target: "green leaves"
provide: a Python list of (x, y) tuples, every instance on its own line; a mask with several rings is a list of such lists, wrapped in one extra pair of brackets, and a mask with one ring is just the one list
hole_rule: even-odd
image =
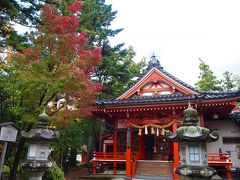
[(201, 91), (226, 91), (224, 92), (238, 90), (240, 89), (240, 80), (239, 75), (234, 75), (228, 71), (225, 71), (223, 74), (223, 79), (219, 80), (217, 78), (213, 73), (212, 69), (211, 71), (209, 65), (206, 64), (203, 60), (199, 59), (200, 61), (199, 69), (200, 69), (199, 81), (195, 84)]
[(62, 180), (66, 179), (64, 177), (64, 173), (61, 169), (61, 168), (57, 166), (56, 162), (53, 162), (53, 163), (52, 167), (47, 170), (43, 177), (43, 179), (48, 180)]
[(133, 78), (139, 75), (141, 71), (145, 65), (145, 61), (140, 61), (139, 63), (135, 63), (133, 60), (135, 53), (132, 47), (127, 48), (129, 49), (123, 49), (122, 51), (121, 47), (116, 47), (112, 48), (108, 48), (109, 52), (109, 55), (104, 57), (101, 66), (96, 70), (95, 75), (99, 81), (103, 83), (103, 88), (102, 93), (99, 98), (108, 98), (116, 96), (120, 94), (129, 84), (133, 83)]
[[(65, 105), (70, 105), (73, 103), (79, 112), (82, 116), (90, 113), (88, 109), (92, 104), (94, 100), (96, 92), (100, 90), (100, 86), (97, 84), (93, 84), (90, 78), (91, 74), (99, 63), (101, 58), (101, 54), (100, 48), (94, 47), (90, 49), (85, 48), (88, 44), (84, 33), (79, 33), (77, 30), (79, 26), (79, 21), (78, 17), (73, 15), (69, 16), (61, 16), (56, 9), (49, 5), (44, 5), (40, 19), (42, 20), (39, 30), (31, 34), (32, 46), (13, 56), (11, 64), (17, 82), (17, 89), (21, 90), (22, 101), (21, 105), (30, 113), (37, 114), (38, 109), (46, 106), (50, 101), (54, 101), (57, 94), (64, 94), (67, 101)], [(59, 111), (59, 108), (50, 108), (51, 114)], [(72, 10), (76, 10), (80, 8), (76, 2), (72, 7)], [(61, 106), (62, 109), (65, 106)], [(72, 102), (74, 98), (74, 103)]]
[(230, 71), (226, 71), (223, 73), (222, 86), (224, 91), (229, 91), (233, 90), (234, 86), (235, 88), (235, 83), (233, 77), (232, 78), (232, 73), (228, 72)]
[(217, 80), (217, 78), (213, 73), (213, 72), (210, 68), (203, 60), (199, 59), (200, 63), (199, 65), (200, 73), (198, 82), (195, 85), (202, 91), (221, 91), (222, 89), (222, 87), (220, 85), (221, 81), (219, 80)]

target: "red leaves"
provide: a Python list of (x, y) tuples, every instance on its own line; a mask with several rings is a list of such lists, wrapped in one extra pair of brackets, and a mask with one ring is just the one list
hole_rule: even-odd
[(65, 42), (65, 48), (69, 49), (73, 51), (75, 52), (73, 53), (81, 53), (85, 51), (85, 47), (88, 43), (88, 42), (85, 36), (85, 33), (80, 33), (82, 34), (75, 34), (63, 36), (59, 37)]
[(41, 18), (43, 23), (43, 25), (41, 29), (42, 30), (47, 33), (54, 34), (65, 34), (72, 33), (76, 32), (79, 26), (79, 22), (78, 17), (74, 16), (62, 16), (57, 14), (56, 10), (52, 7), (49, 5), (47, 4), (43, 6)]
[(80, 0), (76, 0), (73, 4), (70, 5), (68, 9), (69, 11), (69, 12), (73, 13), (77, 13), (77, 12), (81, 11), (82, 7), (82, 4)]
[[(78, 110), (77, 114), (82, 116), (90, 114), (91, 105), (94, 103), (96, 93), (101, 90), (101, 84), (94, 84), (91, 80), (91, 75), (101, 60), (101, 49), (97, 47), (93, 49), (86, 49), (88, 42), (86, 38), (86, 34), (84, 32), (78, 33), (79, 25), (79, 20), (77, 16), (65, 16), (59, 15), (53, 7), (49, 5), (45, 5), (42, 10), (41, 19), (42, 21), (41, 26), (35, 37), (31, 37), (33, 44), (33, 49), (25, 49), (19, 57), (18, 66), (22, 66), (20, 74), (22, 79), (27, 79), (26, 84), (30, 84), (35, 94), (47, 93), (45, 97), (49, 97), (57, 92), (65, 94), (67, 105), (74, 105)], [(76, 0), (69, 8), (70, 13), (75, 13), (81, 10), (83, 4), (78, 0)], [(43, 99), (43, 105), (47, 100)], [(39, 100), (35, 100), (34, 102), (39, 102)], [(66, 118), (68, 118), (69, 114), (68, 112)]]
[(42, 16), (46, 16), (48, 19), (46, 20), (50, 21), (54, 20), (57, 16), (57, 12), (56, 11), (51, 5), (47, 4), (43, 6), (42, 11)]
[(58, 16), (52, 23), (52, 27), (51, 32), (54, 33), (64, 34), (76, 32), (79, 26), (79, 22), (77, 17), (75, 16)]
[(20, 53), (16, 54), (17, 57), (22, 58), (25, 62), (29, 63), (34, 62), (39, 62), (40, 58), (40, 52), (38, 50), (30, 49), (32, 48), (28, 48), (24, 50)]

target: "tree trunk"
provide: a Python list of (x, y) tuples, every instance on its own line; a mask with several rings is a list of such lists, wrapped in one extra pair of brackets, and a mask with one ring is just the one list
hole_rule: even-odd
[(63, 157), (62, 161), (63, 165), (63, 170), (66, 174), (68, 172), (69, 168), (69, 162), (67, 162), (68, 158), (68, 150), (67, 150), (63, 152)]
[(20, 140), (20, 141), (18, 145), (14, 161), (13, 165), (12, 170), (10, 173), (10, 180), (16, 180), (18, 167), (20, 162), (21, 156), (24, 148), (25, 142), (25, 140), (21, 139)]
[(103, 142), (102, 136), (104, 132), (105, 129), (103, 121), (101, 121), (100, 124), (99, 140), (99, 148), (98, 146), (99, 152), (102, 152), (103, 150), (103, 144), (102, 140)]
[(91, 135), (88, 137), (87, 151), (87, 162), (89, 163), (92, 158), (92, 150), (93, 152), (92, 148), (93, 149), (92, 145), (93, 147), (92, 143), (92, 139), (93, 139)]
[[(21, 158), (25, 143), (25, 140), (21, 139), (20, 138), (16, 153), (15, 158), (13, 164), (12, 171), (10, 173), (10, 180), (16, 180), (18, 167), (20, 162)], [(32, 129), (33, 125), (32, 123), (28, 125), (27, 130), (26, 132), (30, 131)]]
[(68, 159), (69, 167), (69, 168), (73, 168), (76, 167), (77, 163), (76, 157), (77, 155), (77, 149), (73, 148), (71, 148), (70, 152), (69, 161)]
[(88, 171), (89, 175), (91, 171), (90, 168), (91, 170), (91, 165), (90, 161), (92, 158), (93, 151), (95, 151), (96, 150), (95, 143), (96, 145), (95, 141), (95, 137), (96, 139), (95, 134), (96, 134), (95, 131), (96, 119), (93, 117), (90, 118), (91, 126), (90, 128), (92, 129), (89, 131), (89, 134), (87, 148), (87, 157)]
[(93, 136), (92, 141), (92, 149), (93, 147), (92, 151), (96, 151), (96, 131), (95, 127), (96, 125), (96, 121), (95, 117), (93, 117), (91, 118), (92, 122), (92, 138)]
[(90, 175), (92, 173), (92, 169), (90, 161), (92, 158), (92, 139), (93, 139), (91, 135), (89, 135), (87, 145), (87, 160), (88, 174)]

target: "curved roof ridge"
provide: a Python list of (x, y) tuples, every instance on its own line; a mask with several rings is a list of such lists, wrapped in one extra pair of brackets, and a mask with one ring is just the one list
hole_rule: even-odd
[(121, 96), (135, 85), (137, 84), (139, 80), (140, 80), (154, 68), (155, 68), (169, 77), (175, 81), (191, 90), (196, 92), (199, 93), (201, 92), (199, 90), (177, 78), (165, 70), (163, 68), (160, 64), (159, 60), (158, 59), (157, 60), (155, 55), (153, 55), (150, 60), (147, 67), (139, 76), (133, 83), (126, 87), (124, 91), (117, 96), (117, 97), (121, 97)]
[(181, 84), (189, 88), (190, 89), (195, 91), (199, 93), (200, 91), (196, 88), (195, 88), (192, 86), (177, 78), (162, 68), (163, 69), (157, 69), (161, 71), (162, 71), (162, 72), (175, 80)]

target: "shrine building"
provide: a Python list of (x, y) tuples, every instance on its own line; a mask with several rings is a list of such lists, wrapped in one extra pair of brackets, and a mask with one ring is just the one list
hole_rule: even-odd
[[(118, 96), (114, 99), (96, 101), (93, 115), (104, 121), (114, 127), (114, 131), (109, 134), (105, 134), (102, 138), (102, 152), (95, 152), (91, 161), (93, 165), (93, 174), (104, 172), (104, 165), (112, 170), (112, 174), (118, 174), (123, 171), (126, 176), (132, 177), (137, 176), (158, 176), (173, 177), (173, 179), (178, 179), (178, 175), (174, 173), (174, 169), (179, 165), (179, 150), (178, 143), (168, 141), (165, 135), (168, 131), (175, 133), (177, 128), (181, 126), (183, 113), (189, 104), (198, 111), (199, 121), (199, 126), (206, 127), (212, 131), (215, 130), (219, 132), (220, 136), (218, 141), (207, 144), (208, 158), (208, 165), (214, 167), (223, 167), (226, 171), (226, 176), (231, 177), (230, 167), (239, 166), (240, 162), (240, 128), (229, 115), (237, 106), (240, 96), (240, 92), (202, 92), (180, 80), (168, 72), (164, 70), (155, 56), (152, 56), (145, 70), (134, 83)], [(190, 161), (198, 161), (200, 152), (197, 150), (188, 153)], [(103, 170), (99, 170), (101, 166)]]

